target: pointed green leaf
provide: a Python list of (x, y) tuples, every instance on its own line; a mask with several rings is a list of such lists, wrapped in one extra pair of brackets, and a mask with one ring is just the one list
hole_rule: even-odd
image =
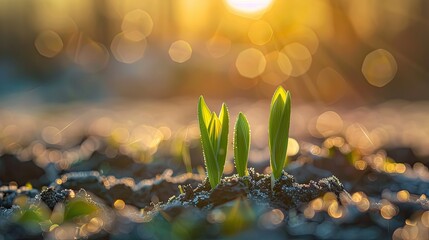
[(204, 126), (207, 128), (210, 121), (211, 117), (212, 114), (210, 110), (206, 104), (202, 95), (201, 97), (200, 95), (198, 107), (199, 113), (199, 118), (201, 114), (201, 117), (204, 123)]
[(240, 112), (235, 125), (234, 136), (234, 142), (233, 140), (234, 148), (234, 155), (235, 163), (238, 175), (241, 177), (248, 175), (247, 167), (248, 157), (250, 145), (250, 129), (249, 124), (244, 114)]
[(212, 118), (209, 125), (209, 134), (212, 147), (215, 151), (215, 156), (218, 157), (219, 142), (221, 131), (221, 126), (220, 121), (215, 112), (212, 113)]
[(274, 178), (278, 179), (281, 175), (282, 170), (285, 165), (287, 148), (289, 135), (290, 119), (291, 104), (290, 103), (290, 94), (281, 87), (279, 87), (274, 94), (271, 104), (270, 112), (269, 129), (269, 137), (270, 159), (270, 163), (272, 170)]
[(273, 105), (276, 99), (279, 97), (284, 101), (282, 102), (285, 102), (287, 97), (287, 93), (282, 86), (279, 86), (276, 90), (274, 94), (273, 95), (271, 103), (271, 107), (270, 112), (271, 110)]
[(274, 143), (280, 128), (281, 122), (282, 117), (284, 109), (284, 102), (283, 100), (279, 95), (276, 100), (274, 102), (271, 108), (269, 123), (269, 145), (271, 150), (273, 151), (273, 147), (276, 147), (272, 144)]
[[(212, 146), (208, 129), (209, 123), (210, 125), (211, 115), (210, 111), (204, 101), (203, 97), (201, 97), (198, 106), (198, 117), (201, 137), (201, 141), (203, 150), (203, 154), (205, 162), (208, 177), (212, 188), (214, 188), (219, 182), (219, 176), (218, 172), (215, 152)], [(209, 113), (209, 116), (206, 115)]]
[(220, 169), (219, 174), (219, 179), (222, 177), (224, 165), (225, 165), (225, 161), (227, 153), (228, 142), (229, 124), (229, 113), (227, 107), (225, 103), (223, 103), (222, 106), (219, 116), (221, 127), (221, 131), (219, 139), (219, 143), (217, 151), (217, 158), (219, 165)]
[(221, 124), (225, 123), (223, 122), (230, 119), (228, 119), (229, 117), (229, 115), (227, 107), (225, 103), (223, 103), (221, 107), (220, 114), (219, 113), (219, 118), (221, 122)]

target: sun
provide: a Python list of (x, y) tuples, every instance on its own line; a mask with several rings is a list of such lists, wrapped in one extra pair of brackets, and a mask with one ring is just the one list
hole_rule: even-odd
[(274, 0), (226, 0), (226, 2), (231, 9), (231, 10), (235, 11), (239, 13), (248, 14), (257, 14), (263, 12), (268, 8), (269, 8), (273, 1)]

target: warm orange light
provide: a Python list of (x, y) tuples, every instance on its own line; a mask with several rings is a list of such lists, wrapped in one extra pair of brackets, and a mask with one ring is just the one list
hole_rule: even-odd
[(114, 207), (119, 210), (120, 210), (124, 209), (126, 204), (125, 203), (123, 200), (119, 199), (117, 199), (114, 203)]
[(273, 34), (273, 30), (269, 23), (268, 23), (264, 21), (261, 20), (254, 22), (250, 27), (248, 34), (248, 36), (250, 40), (253, 44), (259, 45), (263, 45), (267, 43), (271, 40)]
[(402, 190), (398, 192), (397, 193), (397, 199), (401, 202), (405, 202), (409, 201), (410, 197), (410, 193), (406, 190)]

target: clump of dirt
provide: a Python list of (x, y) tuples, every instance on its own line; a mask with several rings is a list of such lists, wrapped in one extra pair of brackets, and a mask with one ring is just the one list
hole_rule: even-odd
[(62, 203), (66, 204), (77, 199), (90, 203), (96, 206), (101, 207), (102, 205), (93, 200), (91, 196), (83, 188), (78, 191), (75, 192), (74, 190), (70, 189), (55, 189), (54, 187), (50, 187), (41, 191), (35, 198), (46, 205), (47, 206), (53, 211), (55, 207), (58, 203)]
[(247, 198), (261, 205), (286, 210), (297, 207), (329, 192), (333, 192), (339, 197), (340, 193), (344, 193), (348, 194), (345, 190), (343, 184), (334, 176), (324, 178), (318, 181), (311, 181), (307, 184), (303, 184), (297, 183), (293, 176), (283, 172), (281, 177), (277, 180), (271, 189), (271, 176), (267, 174), (259, 174), (250, 168), (248, 176), (242, 177), (235, 176), (223, 178), (219, 185), (211, 189), (208, 179), (194, 189), (189, 185), (182, 187), (183, 193), (176, 197), (171, 198), (166, 207), (170, 205), (190, 205), (205, 209), (211, 209), (215, 207), (239, 198)]
[(181, 185), (189, 185), (195, 187), (201, 182), (201, 176), (196, 174), (185, 174), (176, 176), (172, 176), (173, 172), (169, 168), (161, 174), (152, 179), (148, 179), (137, 182), (132, 178), (117, 178), (113, 176), (102, 176), (98, 171), (77, 172), (65, 174), (54, 183), (50, 185), (56, 189), (67, 189), (78, 190), (82, 188), (93, 194), (104, 201), (108, 205), (112, 206), (114, 202), (118, 199), (124, 200), (128, 204), (142, 208), (151, 205), (151, 203), (166, 202), (172, 196), (180, 194), (178, 186)]
[(50, 187), (42, 191), (38, 197), (41, 201), (45, 203), (51, 210), (54, 209), (54, 208), (57, 203), (64, 202), (69, 198), (74, 196), (75, 195), (73, 191), (73, 190), (68, 189), (56, 190), (54, 188)]

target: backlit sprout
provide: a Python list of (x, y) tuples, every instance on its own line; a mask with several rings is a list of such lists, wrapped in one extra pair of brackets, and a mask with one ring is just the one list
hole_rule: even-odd
[(202, 95), (199, 100), (198, 109), (198, 117), (203, 151), (206, 168), (210, 184), (212, 188), (216, 187), (220, 182), (223, 172), (226, 157), (228, 140), (229, 122), (229, 114), (226, 105), (223, 104), (220, 112), (219, 117), (207, 107), (207, 106)]
[(234, 136), (233, 145), (234, 143), (234, 156), (236, 169), (239, 177), (242, 177), (248, 175), (247, 165), (250, 145), (250, 129), (249, 124), (244, 114), (240, 112), (235, 125)]
[(289, 131), (290, 123), (291, 103), (290, 96), (289, 92), (286, 92), (280, 85), (275, 92), (272, 99), (270, 108), (269, 127), (269, 139), (270, 159), (270, 163), (272, 170), (272, 186), (274, 185), (274, 181), (280, 178), (281, 174), (286, 162), (286, 157), (288, 142)]

